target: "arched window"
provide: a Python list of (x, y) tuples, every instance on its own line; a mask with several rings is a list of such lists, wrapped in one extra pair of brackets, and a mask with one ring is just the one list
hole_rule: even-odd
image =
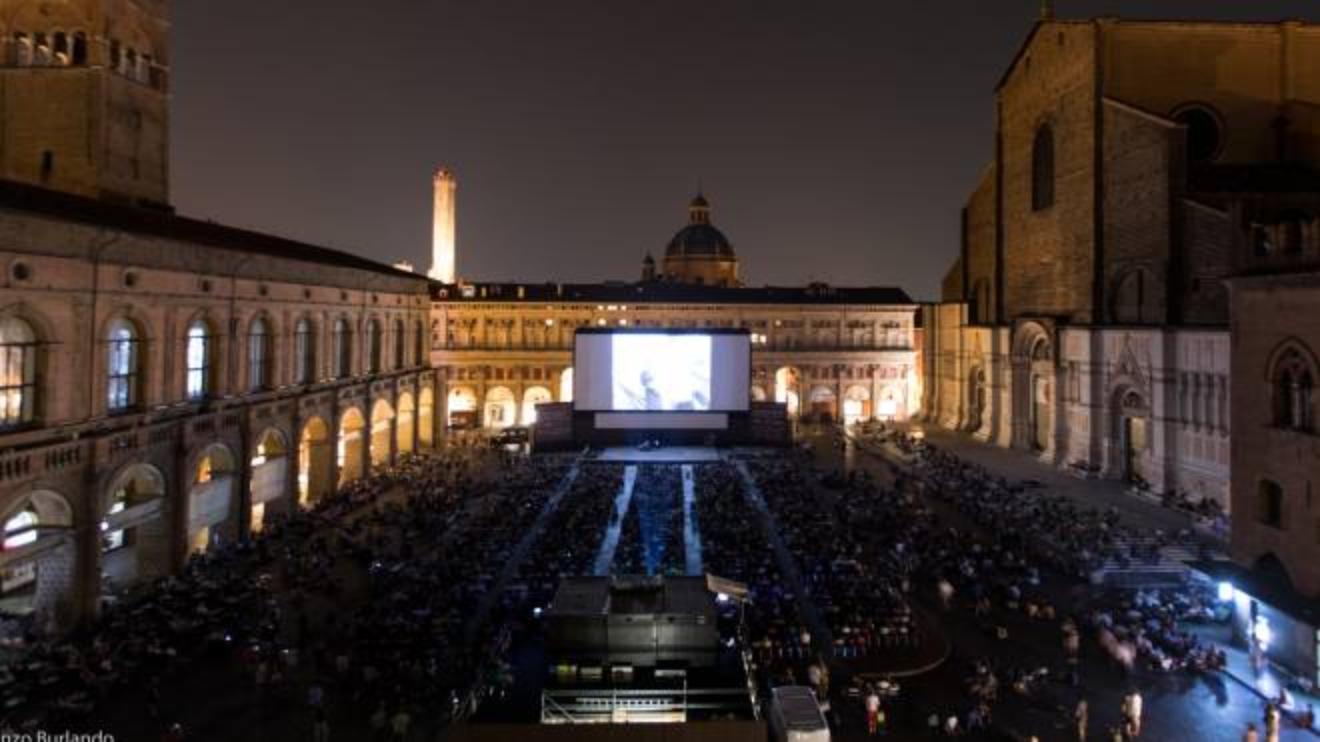
[(1032, 361), (1050, 361), (1050, 349), (1049, 342), (1046, 338), (1042, 337), (1036, 340), (1031, 349), (1030, 357)]
[(52, 57), (48, 37), (43, 33), (35, 33), (34, 38), (33, 66), (50, 66)]
[(394, 339), (393, 352), (394, 358), (393, 369), (398, 370), (406, 367), (406, 350), (407, 346), (406, 337), (406, 327), (403, 319), (397, 319), (394, 324)]
[(1188, 158), (1193, 161), (1204, 161), (1213, 160), (1220, 153), (1222, 141), (1222, 129), (1218, 115), (1202, 105), (1192, 105), (1181, 109), (1172, 116), (1176, 122), (1187, 128), (1186, 150)]
[(294, 342), (295, 361), (295, 382), (303, 384), (309, 383), (314, 380), (315, 368), (315, 338), (312, 323), (304, 317), (296, 323)]
[(68, 34), (62, 32), (56, 32), (53, 36), (53, 64), (57, 66), (67, 66), (71, 64), (71, 57)]
[(1135, 269), (1129, 271), (1118, 280), (1113, 293), (1112, 315), (1115, 322), (1123, 324), (1150, 324), (1160, 322), (1159, 309), (1154, 291), (1158, 283), (1150, 280), (1145, 269)]
[(127, 320), (119, 319), (111, 323), (107, 338), (107, 406), (112, 413), (131, 409), (137, 406), (139, 391), (139, 335), (135, 326)]
[(208, 325), (201, 319), (190, 324), (187, 331), (186, 348), (186, 393), (189, 400), (204, 399), (212, 393), (213, 349), (213, 342)]
[(1313, 430), (1315, 373), (1306, 359), (1296, 348), (1289, 348), (1277, 359), (1273, 375), (1275, 424), (1279, 427), (1299, 431)]
[(424, 323), (418, 321), (415, 326), (414, 353), (413, 364), (418, 367), (425, 365), (425, 345), (426, 329)]
[(347, 320), (341, 318), (335, 321), (333, 332), (333, 348), (335, 363), (334, 372), (335, 378), (345, 378), (351, 375), (352, 369), (352, 330)]
[(249, 329), (248, 344), (248, 376), (250, 389), (255, 390), (267, 389), (271, 386), (272, 378), (272, 368), (271, 337), (268, 322), (263, 318), (259, 317), (253, 321)]
[(86, 34), (82, 32), (76, 32), (73, 37), (72, 58), (72, 64), (79, 66), (87, 65), (87, 41)]
[(1050, 208), (1054, 204), (1055, 192), (1055, 172), (1054, 139), (1051, 127), (1043, 124), (1035, 134), (1032, 151), (1032, 209), (1038, 211)]
[(377, 373), (381, 371), (382, 355), (382, 342), (380, 322), (372, 318), (366, 325), (366, 342), (368, 351), (367, 368), (367, 373)]
[(36, 542), (38, 538), (39, 517), (34, 508), (30, 506), (11, 517), (5, 522), (4, 531), (3, 550), (7, 551), (19, 548)]
[(0, 429), (25, 425), (34, 421), (37, 389), (37, 371), (36, 356), (38, 348), (36, 335), (28, 323), (16, 317), (0, 318)]
[(1262, 524), (1276, 528), (1283, 528), (1283, 490), (1279, 484), (1270, 480), (1262, 480), (1258, 486), (1257, 501), (1257, 520)]
[(21, 32), (14, 33), (14, 54), (13, 61), (16, 66), (25, 67), (33, 65), (34, 52), (31, 38), (25, 33)]

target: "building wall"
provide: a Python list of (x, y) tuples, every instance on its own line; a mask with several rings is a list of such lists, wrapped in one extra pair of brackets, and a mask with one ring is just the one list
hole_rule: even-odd
[(1188, 102), (1207, 104), (1232, 125), (1226, 128), (1222, 162), (1268, 162), (1276, 157), (1277, 141), (1273, 124), (1283, 100), (1320, 102), (1320, 86), (1315, 81), (1315, 61), (1320, 55), (1320, 27), (1297, 24), (1169, 23), (1115, 22), (1099, 21), (1104, 37), (1104, 77), (1106, 94), (1166, 117)]
[(994, 310), (997, 305), (997, 289), (998, 283), (996, 250), (997, 220), (996, 213), (997, 197), (994, 166), (986, 169), (966, 206), (964, 216), (964, 261), (966, 265), (967, 283), (965, 296), (955, 298), (950, 300), (966, 300), (969, 304), (969, 320), (973, 323), (990, 323), (996, 321)]
[(1102, 321), (1127, 324), (1162, 324), (1167, 321), (1171, 259), (1171, 217), (1173, 180), (1182, 170), (1182, 130), (1166, 120), (1154, 117), (1113, 101), (1104, 102), (1103, 184), (1104, 256), (1103, 276), (1105, 296)]
[[(850, 394), (861, 399), (866, 418), (879, 417), (893, 405), (888, 417), (906, 419), (921, 410), (922, 396), (916, 333), (916, 306), (841, 306), (647, 303), (629, 305), (572, 303), (452, 301), (438, 300), (432, 307), (433, 363), (446, 383), (444, 420), (450, 420), (452, 412), (476, 406), (476, 421), (486, 428), (528, 423), (531, 410), (527, 402), (529, 390), (548, 390), (555, 401), (569, 401), (571, 391), (560, 386), (572, 364), (573, 335), (578, 327), (681, 328), (745, 328), (753, 335), (752, 394), (774, 400), (777, 386), (798, 395), (797, 416), (811, 414), (813, 393), (818, 400), (816, 408), (838, 419), (844, 414), (843, 402)], [(796, 381), (777, 384), (776, 376), (782, 368), (796, 371)], [(504, 409), (502, 400), (509, 400), (514, 416)]]
[[(347, 450), (360, 460), (343, 462), (361, 472), (392, 462), (401, 451), (421, 449), (436, 436), (422, 431), (422, 397), (436, 394), (425, 341), (429, 304), (425, 279), (165, 239), (11, 210), (0, 210), (0, 323), (16, 318), (33, 332), (35, 410), (31, 419), (0, 431), (0, 519), (5, 523), (35, 500), (69, 513), (67, 527), (44, 529), (36, 545), (2, 552), (0, 565), (8, 574), (38, 562), (38, 628), (63, 628), (96, 612), (104, 573), (119, 585), (172, 572), (197, 543), (202, 495), (222, 485), (230, 491), (218, 518), (205, 524), (212, 541), (235, 539), (267, 518), (299, 506), (301, 481), (316, 481), (323, 496), (342, 478), (335, 447), (349, 409), (382, 432), (375, 441)], [(120, 410), (108, 409), (109, 327), (117, 319), (130, 321), (138, 334), (137, 403)], [(209, 394), (190, 400), (185, 388), (187, 325), (199, 317), (209, 323), (212, 352)], [(310, 318), (315, 325), (316, 371), (306, 384), (294, 378), (295, 323)], [(271, 329), (269, 382), (256, 389), (252, 382), (249, 332), (258, 317)], [(351, 370), (340, 377), (331, 369), (329, 325), (342, 317), (356, 330)], [(152, 497), (114, 512), (111, 494), (128, 478), (155, 483)], [(102, 523), (133, 520), (131, 547), (102, 552)], [(365, 327), (374, 318), (383, 329), (380, 371), (368, 370)], [(324, 441), (309, 441), (307, 461), (300, 454), (300, 440), (312, 422), (324, 426)], [(214, 474), (198, 475), (204, 458), (223, 463)], [(405, 323), (402, 339), (392, 332), (395, 320)], [(413, 424), (400, 426), (408, 406)]]
[[(1303, 355), (1311, 367), (1313, 383), (1320, 380), (1320, 365), (1315, 361), (1320, 350), (1320, 273), (1235, 278), (1232, 288), (1233, 389), (1231, 394), (1235, 432), (1232, 444), (1232, 474), (1235, 517), (1232, 530), (1232, 553), (1236, 561), (1251, 567), (1270, 555), (1281, 561), (1297, 591), (1311, 597), (1320, 597), (1320, 504), (1314, 495), (1320, 487), (1320, 442), (1314, 427), (1309, 431), (1287, 430), (1275, 418), (1274, 364), (1285, 350), (1294, 349)], [(1258, 511), (1261, 482), (1276, 482), (1283, 491), (1281, 523), (1277, 527), (1263, 522)], [(1320, 413), (1312, 391), (1312, 421)]]
[[(127, 0), (67, 0), (57, 3), (17, 3), (0, 18), (0, 177), (93, 197), (108, 197), (164, 204), (168, 202), (168, 96), (170, 56), (166, 2)], [(57, 33), (65, 34), (71, 51), (76, 34), (85, 38), (85, 59), (42, 63), (21, 52), (17, 33), (35, 41), (36, 34), (45, 34), (50, 47)], [(139, 61), (130, 67), (129, 58)]]
[[(1096, 97), (1093, 29), (1089, 26), (1077, 24), (1044, 24), (1036, 32), (998, 91), (998, 135), (1003, 149), (998, 164), (1001, 178), (1000, 217), (1003, 233), (1005, 319), (1024, 315), (1066, 316), (1077, 322), (1090, 322), (1094, 260)], [(1053, 206), (1036, 212), (1032, 207), (1032, 148), (1039, 127), (1047, 125), (1054, 131), (1055, 197)]]

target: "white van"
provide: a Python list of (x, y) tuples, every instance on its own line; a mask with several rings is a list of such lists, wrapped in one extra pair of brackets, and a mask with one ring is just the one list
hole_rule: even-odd
[(828, 725), (812, 690), (805, 686), (783, 686), (773, 689), (769, 721), (772, 739), (778, 742), (829, 742), (831, 735)]

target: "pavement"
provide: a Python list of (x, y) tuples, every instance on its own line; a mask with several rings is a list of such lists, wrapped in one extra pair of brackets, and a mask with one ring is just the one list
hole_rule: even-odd
[[(1230, 673), (1153, 675), (1139, 670), (1129, 674), (1114, 665), (1088, 635), (1082, 643), (1081, 686), (1073, 689), (1062, 683), (1050, 681), (1042, 692), (1031, 699), (1003, 698), (995, 707), (995, 726), (1004, 738), (1025, 740), (1034, 735), (1043, 741), (1077, 739), (1069, 718), (1078, 698), (1086, 698), (1090, 707), (1090, 739), (1106, 739), (1106, 730), (1119, 723), (1122, 696), (1133, 686), (1143, 693), (1146, 711), (1142, 738), (1166, 742), (1239, 742), (1248, 723), (1262, 727), (1264, 700), (1256, 683), (1243, 681), (1230, 653)], [(919, 730), (927, 714), (966, 713), (964, 683), (975, 660), (987, 659), (999, 668), (1051, 668), (1054, 675), (1063, 668), (1063, 650), (1057, 627), (1020, 616), (1005, 615), (1010, 637), (1002, 642), (992, 637), (962, 609), (941, 615), (942, 624), (954, 644), (951, 659), (932, 673), (906, 680), (902, 696), (891, 711), (899, 739), (922, 738), (902, 734)], [(1020, 452), (1005, 450), (942, 431), (926, 430), (930, 441), (1009, 479), (1033, 479), (1042, 483), (1045, 491), (1070, 497), (1096, 508), (1117, 507), (1124, 521), (1136, 527), (1178, 529), (1190, 526), (1190, 517), (1128, 494), (1119, 483), (1080, 479), (1056, 470)], [(897, 462), (849, 442), (842, 450), (813, 443), (819, 464), (843, 469), (860, 468), (880, 477), (891, 476)], [(838, 697), (833, 704), (838, 723), (836, 739), (849, 740), (866, 738), (859, 702)], [(1062, 607), (1089, 587), (1081, 583), (1051, 577), (1045, 586)], [(1282, 731), (1281, 741), (1315, 739), (1311, 732), (1289, 725)], [(941, 517), (961, 526), (971, 526), (939, 503), (930, 503)], [(822, 431), (814, 440), (827, 439)]]

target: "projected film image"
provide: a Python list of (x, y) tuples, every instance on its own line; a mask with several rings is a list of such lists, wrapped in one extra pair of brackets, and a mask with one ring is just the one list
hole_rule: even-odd
[(621, 411), (709, 411), (711, 402), (711, 337), (702, 335), (647, 335), (619, 334), (612, 337), (611, 365), (612, 369), (612, 408)]

